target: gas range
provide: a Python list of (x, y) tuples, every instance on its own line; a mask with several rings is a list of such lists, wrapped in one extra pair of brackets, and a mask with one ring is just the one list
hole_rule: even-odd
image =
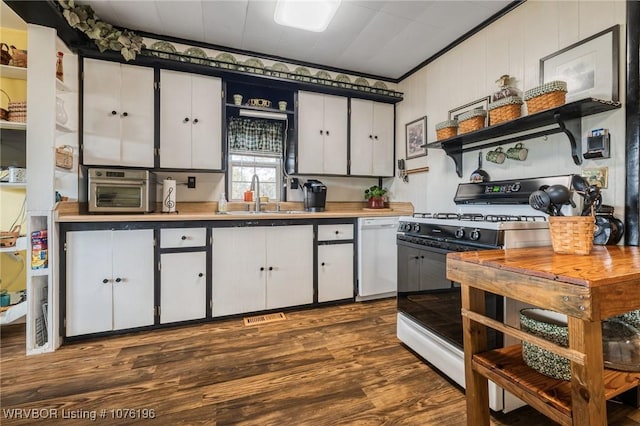
[(472, 250), (476, 248), (497, 248), (504, 247), (507, 242), (512, 243), (514, 239), (519, 237), (531, 234), (531, 232), (517, 232), (522, 231), (544, 230), (548, 229), (548, 223), (545, 216), (529, 215), (512, 215), (469, 213), (416, 213), (412, 216), (401, 217), (398, 229), (398, 239), (420, 245), (458, 251), (463, 250)]

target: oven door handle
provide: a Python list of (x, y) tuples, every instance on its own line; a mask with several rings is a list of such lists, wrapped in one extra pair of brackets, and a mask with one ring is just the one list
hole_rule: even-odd
[(147, 181), (141, 180), (120, 180), (98, 179), (93, 179), (91, 182), (92, 185), (105, 185), (128, 186), (134, 186), (145, 185)]

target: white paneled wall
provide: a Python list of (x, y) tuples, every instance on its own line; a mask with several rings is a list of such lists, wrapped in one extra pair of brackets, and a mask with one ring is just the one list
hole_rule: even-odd
[[(533, 0), (526, 2), (400, 83), (398, 90), (404, 93), (404, 100), (396, 106), (396, 158), (405, 158), (405, 124), (426, 115), (428, 143), (436, 141), (435, 124), (448, 119), (448, 110), (490, 95), (499, 88), (495, 82), (503, 74), (514, 76), (517, 88), (523, 91), (539, 85), (539, 59), (616, 24), (620, 24), (620, 97), (624, 103), (625, 1), (590, 1), (552, 2)], [(611, 158), (600, 160), (584, 160), (582, 166), (574, 165), (568, 140), (563, 134), (523, 141), (530, 152), (526, 162), (507, 161), (500, 165), (483, 161), (483, 169), (489, 173), (492, 180), (579, 173), (582, 168), (609, 167), (609, 187), (604, 190), (603, 202), (614, 206), (618, 217), (624, 216), (625, 157), (624, 146), (625, 124), (624, 109), (583, 118), (583, 145), (589, 130), (602, 127), (609, 129), (612, 135)], [(468, 182), (470, 173), (478, 167), (477, 151), (463, 154), (463, 178), (456, 176), (454, 162), (439, 149), (429, 149), (428, 156), (407, 161), (407, 169), (429, 166), (429, 173), (409, 175), (409, 184), (396, 178), (390, 188), (397, 199), (411, 201), (417, 211), (443, 211), (460, 209), (452, 202), (458, 183)], [(534, 212), (527, 206), (523, 206), (523, 213)], [(505, 150), (513, 144), (502, 146)]]

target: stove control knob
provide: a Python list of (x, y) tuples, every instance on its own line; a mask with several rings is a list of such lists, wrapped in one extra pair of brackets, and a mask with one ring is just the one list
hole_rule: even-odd
[(420, 230), (420, 225), (418, 224), (414, 224), (413, 227), (413, 231), (415, 232), (419, 232)]
[(465, 236), (465, 232), (463, 228), (460, 228), (455, 231), (455, 237), (458, 239), (460, 239), (464, 237)]
[(511, 189), (511, 192), (518, 192), (521, 188), (521, 187), (520, 183), (516, 183), (512, 185), (510, 189)]
[(474, 241), (476, 241), (480, 239), (480, 232), (477, 228), (470, 233), (470, 239)]

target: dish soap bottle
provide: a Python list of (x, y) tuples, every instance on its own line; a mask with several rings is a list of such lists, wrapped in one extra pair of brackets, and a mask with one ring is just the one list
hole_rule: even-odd
[(226, 197), (224, 192), (223, 192), (220, 197), (218, 204), (218, 212), (221, 213), (226, 213), (227, 211), (227, 202)]

